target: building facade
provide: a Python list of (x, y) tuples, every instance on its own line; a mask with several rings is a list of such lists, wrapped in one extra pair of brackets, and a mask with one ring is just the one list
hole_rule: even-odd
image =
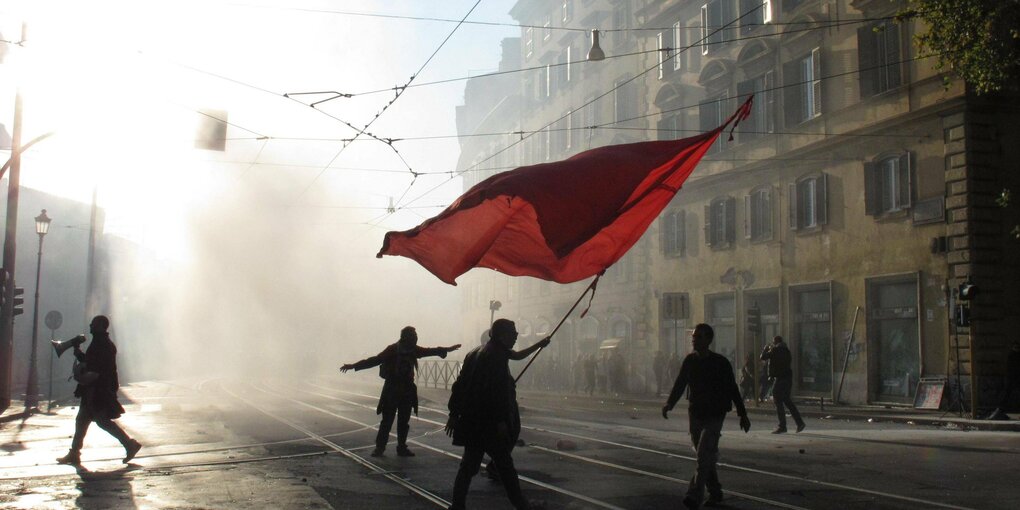
[[(519, 73), (502, 75), (501, 95), (486, 76), (470, 82), (458, 119), (470, 111), (491, 113), (488, 125), (462, 123), (462, 162), (466, 188), (492, 173), (516, 166), (562, 159), (590, 147), (646, 140), (681, 138), (716, 128), (748, 96), (754, 94), (753, 114), (730, 135), (725, 133), (643, 239), (603, 279), (588, 316), (569, 318), (556, 336), (553, 350), (561, 365), (579, 354), (616, 350), (626, 359), (629, 391), (649, 391), (654, 352), (683, 355), (690, 351), (688, 330), (701, 321), (717, 329), (713, 349), (729, 357), (737, 370), (776, 334), (787, 339), (794, 355), (795, 393), (848, 403), (914, 404), (921, 381), (945, 385), (944, 407), (955, 397), (991, 406), (1000, 387), (1008, 333), (1017, 320), (1009, 309), (1018, 302), (1016, 210), (996, 202), (1003, 190), (1016, 187), (1017, 169), (1010, 167), (1020, 134), (1012, 125), (1020, 111), (1009, 98), (976, 96), (959, 80), (947, 80), (911, 42), (923, 25), (894, 19), (903, 2), (863, 0), (521, 1), (510, 12), (522, 26), (519, 59)], [(493, 314), (518, 320), (520, 329), (536, 340), (553, 328), (587, 284), (561, 285), (476, 271), (465, 276), (464, 317), (470, 331), (483, 331)], [(592, 27), (600, 29), (605, 61), (585, 62)], [(979, 290), (973, 300), (962, 300), (958, 290), (967, 283)], [(471, 94), (486, 86), (487, 97)]]

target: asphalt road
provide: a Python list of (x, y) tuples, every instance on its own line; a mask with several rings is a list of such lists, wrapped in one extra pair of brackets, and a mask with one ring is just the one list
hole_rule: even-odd
[[(0, 430), (0, 508), (341, 508), (377, 510), (443, 508), (449, 499), (460, 452), (443, 433), (445, 391), (425, 390), (419, 417), (411, 422), (413, 458), (396, 457), (392, 443), (384, 458), (369, 458), (378, 418), (374, 412), (379, 379), (347, 375), (311, 377), (305, 381), (276, 380), (242, 381), (221, 378), (184, 382), (152, 382), (124, 387), (128, 412), (120, 422), (146, 445), (131, 465), (121, 465), (122, 448), (96, 427), (86, 439), (82, 468), (57, 465), (52, 459), (65, 453), (73, 427), (74, 408), (63, 408), (53, 415), (35, 415), (23, 423), (5, 423)], [(987, 432), (890, 423), (812, 419), (802, 434), (773, 435), (774, 416), (755, 413), (750, 434), (739, 431), (733, 415), (724, 426), (720, 472), (728, 508), (851, 509), (900, 508), (1020, 508), (1020, 435), (1014, 432)], [(679, 407), (664, 421), (655, 403), (529, 394), (521, 397), (525, 445), (513, 453), (527, 497), (551, 509), (611, 508), (636, 509), (677, 508), (695, 465), (687, 436), (686, 410)], [(501, 487), (480, 476), (474, 480), (468, 502), (472, 509), (511, 509)]]

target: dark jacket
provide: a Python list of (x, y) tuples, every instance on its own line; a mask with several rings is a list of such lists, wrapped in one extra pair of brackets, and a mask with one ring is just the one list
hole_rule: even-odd
[(760, 359), (768, 361), (767, 373), (769, 378), (792, 378), (793, 373), (791, 367), (792, 361), (792, 357), (789, 349), (784, 342), (772, 345), (771, 349), (765, 349), (762, 353)]
[(417, 390), (414, 380), (419, 358), (433, 356), (446, 357), (447, 351), (444, 347), (427, 348), (418, 346), (406, 347), (397, 342), (388, 346), (379, 354), (354, 363), (353, 368), (357, 371), (380, 366), (380, 375), (385, 381), (377, 409), (377, 414), (381, 414), (384, 410), (402, 405), (411, 405), (416, 415), (418, 411), (418, 403)]
[(457, 421), (453, 437), (453, 444), (459, 446), (479, 446), (496, 435), (497, 424), (501, 422), (507, 425), (508, 429), (514, 425), (516, 399), (513, 379), (509, 371), (509, 350), (499, 342), (490, 340), (483, 346), (474, 349), (467, 354), (458, 377), (453, 386), (448, 405), (450, 413)]
[(746, 412), (741, 394), (735, 380), (732, 366), (726, 357), (710, 351), (703, 357), (694, 352), (685, 357), (667, 402), (667, 407), (671, 410), (683, 395), (686, 389), (690, 389), (687, 396), (689, 403), (688, 411), (691, 416), (698, 418), (710, 418), (724, 415), (736, 406), (738, 415), (745, 416)]
[(124, 409), (117, 399), (119, 384), (116, 361), (116, 348), (107, 333), (93, 335), (93, 339), (85, 353), (84, 360), (87, 372), (94, 372), (99, 375), (94, 382), (86, 386), (81, 384), (77, 385), (74, 396), (82, 398), (82, 405), (89, 409), (93, 417), (115, 419), (123, 415)]
[(1020, 351), (1010, 349), (1007, 355), (1006, 372), (1006, 382), (1007, 386), (1020, 386)]

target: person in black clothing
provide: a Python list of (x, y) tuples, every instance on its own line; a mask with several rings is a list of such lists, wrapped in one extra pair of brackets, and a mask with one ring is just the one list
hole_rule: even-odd
[(426, 348), (417, 346), (418, 337), (414, 327), (409, 326), (402, 328), (398, 342), (390, 345), (377, 355), (354, 363), (341, 366), (339, 371), (360, 370), (380, 366), (380, 376), (385, 380), (377, 410), (382, 416), (376, 439), (376, 446), (371, 455), (375, 457), (383, 456), (395, 415), (398, 420), (397, 425), (398, 444), (397, 449), (398, 456), (411, 457), (415, 454), (409, 450), (406, 444), (409, 428), (410, 412), (418, 413), (418, 402), (417, 389), (414, 380), (419, 358), (433, 356), (445, 358), (447, 354), (460, 348), (460, 344), (447, 347)]
[(772, 433), (779, 434), (787, 432), (786, 415), (784, 407), (788, 407), (793, 418), (797, 425), (796, 432), (801, 432), (806, 425), (791, 398), (793, 373), (791, 368), (792, 356), (781, 336), (775, 336), (772, 344), (766, 346), (759, 359), (768, 361), (767, 373), (769, 378), (774, 380), (772, 392), (777, 412), (778, 426)]
[(718, 446), (725, 415), (735, 406), (740, 419), (740, 427), (746, 433), (751, 426), (739, 389), (735, 380), (732, 365), (726, 357), (709, 350), (715, 331), (707, 324), (701, 323), (696, 326), (692, 335), (693, 352), (685, 357), (668, 399), (662, 410), (662, 416), (668, 419), (668, 414), (687, 390), (690, 435), (697, 454), (697, 469), (689, 485), (683, 504), (688, 508), (698, 508), (701, 504), (706, 486), (709, 493), (705, 506), (714, 506), (723, 500), (722, 487), (719, 481), (716, 466), (718, 459)]
[(448, 406), (450, 413), (445, 430), (453, 439), (453, 445), (465, 447), (454, 485), (451, 510), (466, 509), (466, 499), (472, 477), (478, 473), (484, 454), (489, 454), (513, 506), (518, 509), (532, 508), (522, 495), (519, 479), (511, 455), (515, 427), (519, 428), (515, 390), (508, 363), (516, 353), (512, 350), (518, 336), (514, 322), (506, 319), (498, 319), (493, 323), (491, 339), (483, 346), (475, 349), (467, 354), (458, 377), (453, 386)]
[[(100, 315), (94, 317), (90, 323), (90, 331), (94, 338), (84, 354), (80, 349), (80, 343), (74, 347), (74, 354), (79, 361), (84, 363), (84, 372), (80, 373), (76, 370), (76, 379), (79, 383), (73, 394), (81, 399), (75, 424), (75, 431), (70, 449), (67, 455), (57, 459), (58, 463), (76, 465), (80, 464), (80, 453), (85, 436), (91, 423), (95, 422), (98, 426), (120, 441), (124, 447), (126, 455), (122, 461), (126, 464), (135, 457), (142, 445), (131, 437), (114, 421), (124, 413), (124, 409), (117, 399), (119, 384), (116, 361), (116, 349), (108, 333), (110, 322), (106, 316)], [(80, 339), (84, 343), (84, 335)]]
[(1010, 396), (1014, 390), (1020, 390), (1020, 340), (1015, 340), (1012, 345), (1010, 350), (1007, 355), (1005, 382), (1002, 394), (998, 406), (988, 417), (988, 419), (995, 420), (1009, 420), (1009, 416), (1004, 412), (1009, 403)]

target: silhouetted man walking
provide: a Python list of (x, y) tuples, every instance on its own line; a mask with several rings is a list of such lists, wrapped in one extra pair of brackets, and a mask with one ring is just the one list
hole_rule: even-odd
[(383, 456), (395, 416), (397, 417), (398, 456), (411, 457), (415, 455), (406, 446), (411, 410), (418, 414), (418, 400), (417, 389), (414, 379), (419, 357), (438, 356), (445, 358), (447, 354), (460, 348), (460, 344), (447, 347), (426, 348), (417, 346), (418, 337), (414, 327), (408, 326), (402, 329), (398, 342), (390, 345), (377, 355), (354, 363), (341, 366), (339, 371), (360, 370), (380, 366), (380, 376), (385, 380), (377, 410), (382, 416), (376, 439), (376, 446), (371, 455), (375, 457)]
[(770, 379), (774, 379), (772, 392), (777, 412), (778, 426), (772, 433), (779, 434), (787, 432), (786, 415), (784, 407), (788, 407), (793, 418), (797, 425), (797, 433), (801, 432), (806, 426), (797, 408), (791, 399), (793, 373), (791, 368), (792, 356), (781, 336), (775, 336), (772, 344), (766, 346), (759, 358), (768, 362), (767, 372)]
[(124, 464), (133, 459), (142, 446), (139, 442), (133, 439), (114, 421), (125, 412), (117, 398), (119, 384), (116, 361), (116, 349), (108, 333), (110, 322), (106, 316), (99, 315), (94, 317), (90, 323), (90, 332), (93, 338), (87, 350), (82, 354), (79, 345), (75, 346), (74, 354), (80, 363), (84, 362), (84, 369), (76, 372), (77, 385), (74, 395), (81, 399), (75, 424), (75, 431), (70, 450), (66, 456), (56, 459), (60, 464), (80, 465), (80, 454), (85, 436), (91, 423), (95, 422), (98, 426), (120, 441), (125, 449)]
[(519, 419), (516, 415), (516, 399), (508, 364), (514, 353), (513, 349), (518, 335), (514, 323), (506, 319), (498, 319), (493, 323), (491, 339), (484, 345), (468, 353), (457, 379), (453, 386), (449, 404), (450, 415), (445, 431), (453, 437), (453, 444), (465, 448), (454, 485), (451, 510), (464, 510), (471, 480), (478, 471), (484, 454), (488, 453), (495, 465), (512, 505), (519, 510), (531, 508), (522, 495), (518, 476), (511, 456), (514, 422)]
[(735, 406), (740, 419), (740, 428), (747, 432), (750, 426), (741, 394), (734, 377), (732, 365), (726, 357), (709, 350), (715, 331), (707, 324), (701, 323), (696, 326), (692, 334), (693, 352), (685, 357), (666, 404), (662, 409), (662, 416), (668, 419), (668, 414), (689, 387), (688, 398), (689, 429), (693, 445), (697, 453), (697, 469), (689, 485), (683, 504), (688, 508), (697, 509), (701, 504), (706, 486), (709, 493), (706, 506), (718, 504), (723, 500), (722, 488), (717, 475), (718, 447), (725, 415)]

